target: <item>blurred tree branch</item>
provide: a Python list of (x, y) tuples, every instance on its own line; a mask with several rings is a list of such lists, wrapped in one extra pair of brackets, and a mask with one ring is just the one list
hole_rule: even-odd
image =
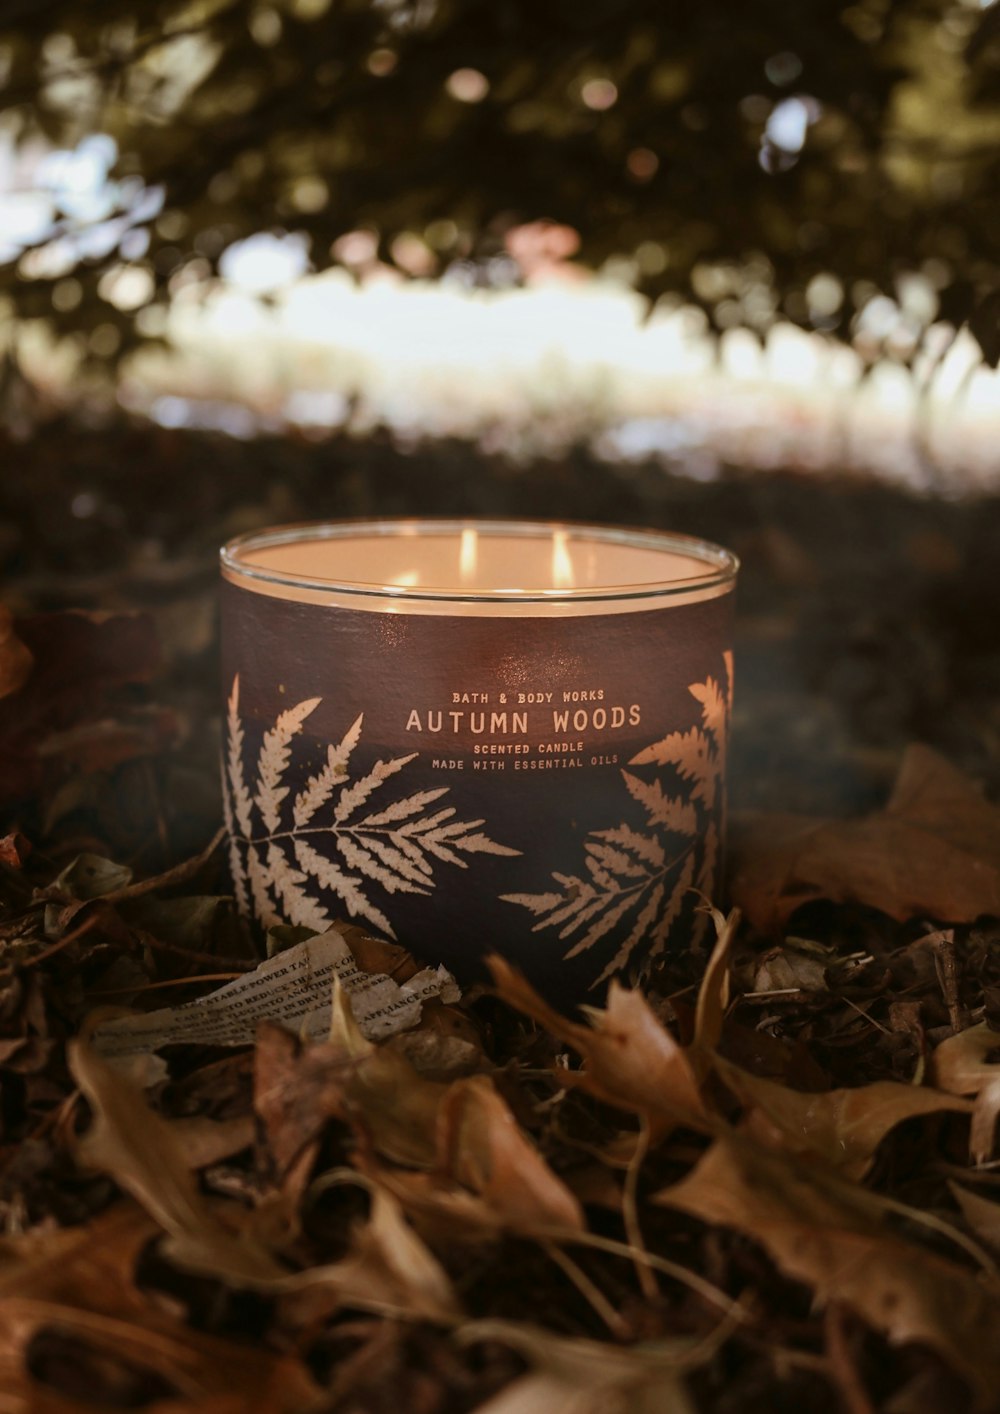
[[(91, 221), (76, 217), (55, 188), (52, 232), (0, 265), (0, 290), (21, 319), (42, 318), (78, 336), (109, 322), (120, 331), (119, 353), (148, 333), (186, 267), (210, 275), (227, 246), (265, 229), (303, 232), (315, 269), (332, 263), (339, 239), (360, 228), (372, 232), (379, 260), (421, 273), (458, 266), (470, 281), (510, 279), (509, 233), (520, 224), (546, 218), (579, 233), (581, 261), (598, 267), (610, 261), (650, 296), (675, 295), (700, 305), (716, 330), (739, 324), (763, 336), (777, 317), (851, 339), (861, 310), (878, 294), (898, 297), (900, 279), (918, 276), (928, 294), (909, 315), (912, 337), (895, 354), (908, 362), (932, 318), (970, 323), (990, 363), (1000, 357), (995, 299), (1000, 248), (1000, 41), (996, 10), (948, 0), (752, 0), (587, 0), (286, 0), (160, 0), (141, 8), (121, 0), (86, 8), (62, 0), (0, 3), (3, 127), (23, 151), (39, 141), (67, 150), (92, 132), (115, 139), (119, 206)], [(138, 308), (116, 309), (105, 276), (124, 265), (145, 271), (149, 292)], [(79, 241), (120, 216), (122, 231)], [(72, 298), (56, 288), (71, 275), (81, 286)]]

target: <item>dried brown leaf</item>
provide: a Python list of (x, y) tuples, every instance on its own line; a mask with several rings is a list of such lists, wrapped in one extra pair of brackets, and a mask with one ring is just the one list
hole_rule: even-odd
[(81, 1164), (106, 1172), (141, 1204), (167, 1235), (166, 1254), (180, 1265), (238, 1284), (257, 1285), (274, 1281), (285, 1274), (285, 1269), (251, 1236), (233, 1232), (225, 1226), (197, 1187), (181, 1134), (145, 1103), (142, 1093), (93, 1052), (85, 1042), (76, 1039), (67, 1047), (70, 1070), (93, 1109), (93, 1124), (77, 1145)]
[(350, 1252), (338, 1263), (307, 1269), (284, 1282), (284, 1290), (288, 1291), (287, 1305), (301, 1315), (306, 1308), (311, 1318), (342, 1305), (410, 1319), (452, 1324), (462, 1320), (462, 1310), (450, 1279), (440, 1263), (406, 1220), (398, 1200), (384, 1188), (371, 1183), (371, 1211), (368, 1219), (353, 1230)]
[(961, 1184), (950, 1181), (948, 1186), (960, 1208), (967, 1224), (978, 1237), (995, 1251), (1000, 1249), (1000, 1203), (991, 1201)]
[(137, 1206), (127, 1201), (117, 1204), (98, 1219), (77, 1228), (40, 1230), (0, 1242), (0, 1389), (9, 1400), (22, 1399), (22, 1406), (11, 1402), (11, 1409), (41, 1410), (95, 1409), (94, 1401), (52, 1403), (52, 1391), (34, 1381), (27, 1364), (28, 1347), (38, 1332), (52, 1327), (81, 1340), (101, 1354), (157, 1375), (186, 1400), (211, 1401), (235, 1399), (242, 1414), (299, 1414), (316, 1406), (319, 1391), (301, 1361), (270, 1351), (266, 1347), (215, 1338), (192, 1329), (136, 1287), (133, 1274), (143, 1248), (157, 1235), (157, 1224)]
[(948, 1111), (971, 1113), (971, 1103), (931, 1089), (887, 1081), (817, 1093), (802, 1093), (777, 1082), (751, 1074), (718, 1057), (715, 1062), (717, 1072), (746, 1109), (745, 1125), (749, 1133), (762, 1142), (790, 1153), (817, 1158), (848, 1178), (861, 1179), (867, 1172), (880, 1142), (897, 1125), (915, 1116)]
[(740, 921), (739, 910), (733, 910), (727, 918), (714, 908), (709, 911), (716, 930), (716, 942), (706, 967), (698, 993), (695, 1017), (694, 1045), (704, 1051), (713, 1051), (721, 1039), (724, 1018), (729, 1002), (729, 970), (731, 949)]
[(590, 1025), (570, 1021), (545, 1002), (518, 971), (496, 955), (488, 960), (497, 990), (504, 1000), (540, 1023), (581, 1055), (585, 1066), (580, 1072), (564, 1072), (566, 1077), (600, 1099), (644, 1117), (654, 1141), (681, 1123), (703, 1129), (707, 1121), (694, 1066), (688, 1053), (671, 1036), (639, 992), (627, 990), (612, 981), (605, 1010), (587, 1008)]
[(381, 1157), (407, 1167), (433, 1171), (437, 1182), (462, 1185), (479, 1194), (498, 1223), (523, 1231), (552, 1226), (583, 1227), (582, 1211), (569, 1190), (551, 1170), (486, 1076), (469, 1077), (447, 1084), (422, 1077), (399, 1051), (367, 1041), (354, 1022), (346, 993), (335, 987), (330, 1042), (301, 1048), (275, 1026), (262, 1029), (262, 1050), (256, 1077), (256, 1104), (279, 1168), (288, 1165), (331, 1117), (347, 1122)]
[(684, 1373), (709, 1359), (729, 1332), (725, 1325), (709, 1339), (683, 1338), (663, 1339), (626, 1347), (585, 1339), (562, 1337), (540, 1327), (524, 1323), (494, 1319), (469, 1322), (458, 1335), (463, 1344), (486, 1341), (507, 1345), (529, 1363), (531, 1370), (477, 1409), (475, 1414), (694, 1414), (695, 1407), (683, 1384)]
[(975, 1095), (1000, 1075), (1000, 1066), (996, 1063), (1000, 1055), (1000, 1034), (984, 1022), (946, 1038), (938, 1045), (931, 1058), (932, 1072), (936, 1085), (952, 1094)]
[(993, 1156), (997, 1118), (1000, 1113), (1000, 1075), (986, 1082), (980, 1090), (975, 1100), (970, 1136), (970, 1157), (973, 1164), (981, 1164), (989, 1161)]
[(971, 780), (930, 748), (915, 744), (906, 750), (890, 801), (883, 810), (861, 819), (832, 821), (782, 814), (746, 818), (735, 832), (732, 895), (753, 925), (761, 931), (779, 931), (799, 905), (818, 899), (865, 904), (900, 920), (923, 916), (954, 923), (971, 921), (983, 914), (1000, 914), (1000, 811), (985, 800)]
[(808, 994), (828, 992), (827, 969), (835, 960), (834, 951), (816, 946), (806, 946), (797, 942), (786, 941), (753, 960), (749, 991), (763, 993), (799, 990)]
[(885, 1210), (876, 1197), (827, 1173), (822, 1167), (802, 1163), (734, 1134), (717, 1139), (695, 1168), (677, 1184), (657, 1195), (656, 1200), (707, 1222), (733, 1228), (761, 1244), (785, 1274), (812, 1287), (820, 1304), (838, 1300), (898, 1345), (917, 1341), (935, 1349), (973, 1385), (982, 1408), (992, 1401), (1000, 1374), (1000, 1286), (900, 1236), (886, 1225)]
[(482, 1197), (509, 1225), (522, 1231), (551, 1226), (582, 1230), (586, 1225), (580, 1204), (562, 1181), (558, 1179), (520, 1128), (489, 1078), (476, 1076), (454, 1082), (449, 1088), (439, 1115), (438, 1137), (445, 1170)]

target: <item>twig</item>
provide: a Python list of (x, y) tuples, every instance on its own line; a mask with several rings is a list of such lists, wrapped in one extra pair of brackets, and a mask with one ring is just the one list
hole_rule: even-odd
[(954, 929), (946, 929), (932, 934), (929, 939), (933, 947), (937, 974), (947, 1008), (952, 1029), (956, 1034), (966, 1028), (967, 1016), (960, 998), (960, 971), (955, 946)]
[(686, 1267), (641, 1248), (593, 1233), (559, 1227), (540, 1226), (533, 1229), (533, 1235), (539, 1239), (546, 1238), (563, 1244), (585, 1246), (630, 1260), (636, 1264), (640, 1263), (688, 1287), (716, 1306), (732, 1314), (741, 1325), (751, 1319), (739, 1302), (713, 1283)]
[(131, 884), (101, 896), (101, 902), (114, 904), (132, 899), (186, 882), (196, 875), (208, 861), (219, 846), (225, 836), (225, 829), (220, 829), (205, 848), (197, 855), (156, 876)]
[(553, 1262), (559, 1267), (588, 1302), (617, 1339), (626, 1339), (631, 1332), (629, 1326), (579, 1264), (557, 1245), (551, 1242), (542, 1242), (543, 1249)]
[(47, 960), (90, 931), (99, 923), (100, 919), (99, 914), (93, 914), (77, 928), (66, 934), (62, 938), (20, 964), (22, 968), (29, 968), (37, 965)]
[(97, 997), (144, 993), (148, 991), (180, 986), (193, 985), (204, 982), (229, 981), (247, 975), (243, 972), (224, 972), (220, 973), (196, 975), (186, 978), (170, 979), (133, 987), (121, 987), (113, 989), (100, 989), (89, 992), (88, 996)]
[(864, 1008), (845, 996), (841, 996), (840, 1000), (860, 1015), (874, 1027), (884, 1034), (888, 1036), (895, 1034), (883, 1025), (874, 1019)]
[[(630, 1246), (643, 1254), (646, 1250), (638, 1214), (638, 1183), (640, 1171), (649, 1149), (649, 1130), (648, 1123), (644, 1116), (641, 1121), (634, 1153), (627, 1166), (622, 1198), (623, 1220)], [(636, 1272), (643, 1295), (648, 1301), (656, 1301), (660, 1294), (654, 1273), (646, 1263), (636, 1263)]]
[(875, 1408), (864, 1387), (853, 1355), (849, 1347), (847, 1332), (845, 1328), (844, 1312), (839, 1302), (831, 1301), (827, 1306), (824, 1319), (824, 1335), (830, 1370), (847, 1414), (874, 1414)]
[(234, 958), (221, 959), (218, 953), (210, 953), (188, 948), (181, 945), (167, 942), (145, 931), (136, 931), (142, 946), (184, 958), (193, 962), (216, 964), (221, 960), (228, 960), (233, 967), (242, 967), (244, 971), (252, 971), (258, 964), (256, 960), (248, 960), (244, 962), (240, 959)]

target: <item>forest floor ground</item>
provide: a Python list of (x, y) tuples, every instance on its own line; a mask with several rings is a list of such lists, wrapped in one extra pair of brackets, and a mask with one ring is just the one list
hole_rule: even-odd
[[(0, 1383), (14, 1410), (107, 1408), (467, 1411), (640, 1409), (922, 1411), (993, 1406), (1000, 1342), (999, 1207), (992, 1203), (992, 1031), (1000, 826), (970, 784), (943, 833), (981, 883), (948, 914), (958, 885), (920, 894), (946, 902), (910, 917), (898, 877), (927, 867), (878, 824), (906, 747), (923, 742), (1000, 800), (1000, 500), (936, 502), (856, 480), (733, 471), (706, 485), (656, 465), (607, 465), (583, 451), (521, 466), (445, 441), (402, 452), (386, 437), (240, 440), (133, 424), (87, 429), (53, 421), (29, 440), (0, 444), (0, 600), (35, 660), (25, 684), (0, 697), (0, 968)], [(346, 1033), (321, 1050), (328, 1070), (272, 1034), (234, 1055), (189, 1048), (143, 1102), (89, 1052), (65, 1044), (98, 1000), (138, 1006), (201, 995), (218, 974), (252, 965), (212, 859), (136, 895), (129, 880), (160, 876), (203, 850), (219, 824), (216, 550), (227, 537), (263, 525), (336, 516), (524, 516), (662, 527), (721, 542), (741, 555), (730, 797), (738, 824), (788, 814), (876, 821), (866, 884), (810, 894), (806, 909), (779, 908), (777, 929), (743, 928), (704, 983), (705, 957), (677, 959), (644, 1010), (597, 1024), (602, 1043), (619, 1026), (632, 1061), (597, 1085), (608, 1055), (513, 988), (474, 1000), (453, 1026), (520, 1127), (522, 1149), (501, 1154), (492, 1100), (464, 1135), (467, 1163), (406, 1150), (409, 1117), (387, 1095), (399, 1081), (368, 1057), (372, 1086), (361, 1094), (344, 1081)], [(468, 1087), (445, 1051), (413, 1080), (414, 1104), (438, 1105), (426, 1086)], [(128, 870), (87, 893), (68, 867), (84, 852)], [(575, 1248), (546, 1233), (559, 1213), (598, 1240)], [(587, 1079), (554, 1088), (553, 1077), (581, 1054)], [(0, 632), (0, 685), (13, 650)], [(650, 1066), (660, 1098), (639, 1092)], [(841, 1086), (858, 1090), (848, 1121)], [(834, 1095), (806, 1115), (799, 1101)], [(506, 1198), (483, 1175), (503, 1173)], [(321, 1122), (298, 1113), (304, 1095)]]

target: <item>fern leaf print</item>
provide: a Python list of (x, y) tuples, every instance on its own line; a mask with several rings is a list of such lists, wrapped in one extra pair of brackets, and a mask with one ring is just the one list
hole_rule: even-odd
[[(696, 908), (698, 893), (711, 897), (718, 868), (723, 807), (726, 740), (732, 700), (732, 654), (722, 654), (724, 672), (688, 686), (689, 695), (699, 705), (700, 722), (685, 731), (674, 731), (638, 751), (621, 772), (624, 791), (646, 817), (644, 829), (625, 822), (590, 832), (584, 846), (584, 870), (587, 876), (553, 873), (558, 890), (502, 895), (504, 901), (528, 910), (534, 919), (533, 933), (556, 931), (559, 939), (570, 944), (563, 957), (570, 959), (608, 942), (615, 931), (629, 929), (623, 942), (591, 986), (598, 987), (619, 972), (637, 979), (667, 950), (682, 921)], [(705, 930), (700, 914), (692, 921), (695, 946)]]
[(370, 770), (354, 776), (351, 762), (363, 736), (363, 715), (357, 716), (338, 743), (327, 746), (325, 761), (292, 799), (291, 777), (298, 735), (323, 699), (308, 698), (280, 713), (263, 735), (251, 787), (246, 774), (246, 729), (239, 710), (239, 680), (236, 676), (227, 705), (223, 777), (226, 822), (230, 833), (230, 861), (237, 905), (267, 928), (283, 920), (321, 932), (327, 930), (339, 909), (393, 939), (390, 900), (397, 894), (431, 895), (436, 887), (441, 864), (466, 869), (471, 854), (517, 857), (520, 853), (483, 833), (484, 820), (457, 820), (455, 808), (443, 804), (449, 787), (418, 790), (407, 796), (396, 780), (419, 753), (377, 761)]

